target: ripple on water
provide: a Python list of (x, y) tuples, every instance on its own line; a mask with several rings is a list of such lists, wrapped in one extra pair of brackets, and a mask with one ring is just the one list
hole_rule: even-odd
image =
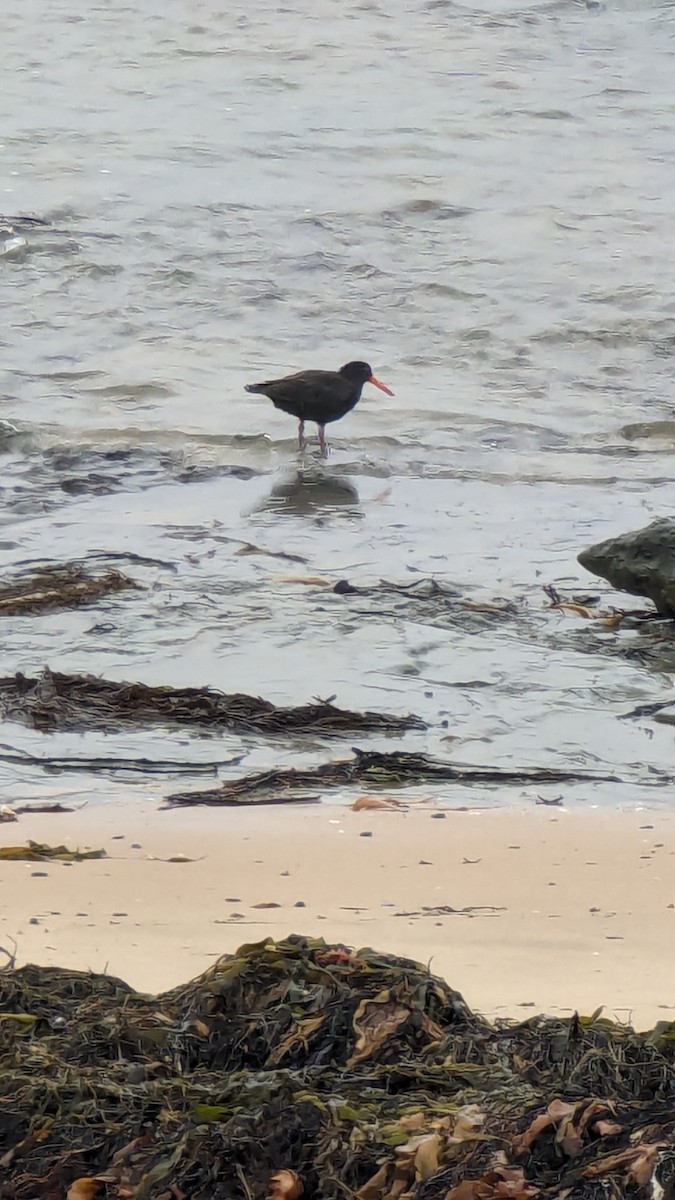
[[(428, 745), (439, 749), (442, 719), (476, 760), (590, 761), (628, 767), (642, 758), (644, 730), (618, 727), (615, 714), (627, 698), (653, 700), (657, 662), (643, 636), (631, 657), (625, 631), (606, 635), (607, 653), (567, 616), (539, 607), (540, 581), (579, 580), (578, 549), (673, 507), (672, 428), (675, 288), (668, 254), (675, 190), (667, 152), (674, 135), (672, 10), (651, 0), (595, 3), (421, 0), (410, 6), (257, 3), (250, 12), (203, 2), (198, 25), (188, 29), (176, 10), (92, 8), (86, 21), (64, 22), (58, 5), (48, 5), (39, 28), (10, 12), (2, 38), (13, 65), (13, 114), (3, 138), (7, 208), (35, 216), (8, 219), (26, 246), (0, 260), (5, 376), (0, 404), (3, 504), (2, 564), (35, 554), (69, 559), (93, 546), (176, 559), (170, 587), (161, 575), (142, 594), (81, 614), (2, 623), (7, 670), (50, 665), (166, 682), (224, 685), (296, 702), (338, 690), (341, 704), (418, 710), (432, 722)], [(370, 394), (332, 431), (329, 464), (296, 457), (294, 422), (242, 393), (252, 373), (337, 365), (353, 357), (365, 357), (398, 394), (386, 403)], [(470, 638), (393, 610), (367, 619), (314, 579), (404, 583), (422, 576), (517, 604), (520, 621)], [(649, 751), (657, 765), (670, 765), (672, 741), (655, 727)], [(242, 542), (270, 553), (236, 554)]]

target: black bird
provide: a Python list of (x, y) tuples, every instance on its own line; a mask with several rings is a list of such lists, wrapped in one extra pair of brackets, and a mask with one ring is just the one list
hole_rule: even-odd
[(300, 451), (306, 449), (305, 422), (310, 421), (317, 423), (321, 454), (326, 457), (325, 425), (340, 419), (353, 409), (360, 399), (363, 386), (367, 381), (392, 397), (394, 392), (374, 376), (369, 364), (360, 361), (348, 362), (337, 372), (318, 370), (307, 370), (278, 379), (245, 386), (246, 392), (264, 394), (272, 401), (275, 407), (294, 416), (299, 420), (298, 439)]

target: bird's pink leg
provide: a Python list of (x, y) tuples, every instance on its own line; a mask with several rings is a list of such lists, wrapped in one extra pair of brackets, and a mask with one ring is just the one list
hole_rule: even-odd
[(298, 434), (298, 445), (300, 451), (304, 451), (307, 445), (307, 441), (305, 437), (305, 430), (304, 421), (301, 420), (299, 423)]
[(325, 438), (325, 426), (320, 424), (318, 426), (319, 443), (321, 456), (325, 458), (328, 456), (328, 447)]

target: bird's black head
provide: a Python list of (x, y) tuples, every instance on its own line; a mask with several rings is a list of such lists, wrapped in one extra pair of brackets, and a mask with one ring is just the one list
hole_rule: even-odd
[(395, 395), (392, 390), (373, 375), (370, 365), (361, 361), (354, 361), (348, 363), (341, 368), (339, 374), (346, 377), (354, 386), (359, 388), (359, 392), (364, 383), (369, 382), (387, 395), (391, 396)]
[(339, 373), (351, 381), (355, 383), (363, 384), (371, 379), (373, 373), (369, 364), (362, 361), (353, 361), (346, 364), (341, 368)]

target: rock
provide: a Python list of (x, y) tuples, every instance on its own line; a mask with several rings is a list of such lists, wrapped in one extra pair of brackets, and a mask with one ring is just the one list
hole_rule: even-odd
[(607, 580), (613, 587), (631, 594), (646, 597), (653, 601), (659, 613), (664, 617), (675, 618), (675, 519), (661, 518), (638, 530), (612, 538), (592, 546), (578, 554), (578, 561), (585, 569)]

